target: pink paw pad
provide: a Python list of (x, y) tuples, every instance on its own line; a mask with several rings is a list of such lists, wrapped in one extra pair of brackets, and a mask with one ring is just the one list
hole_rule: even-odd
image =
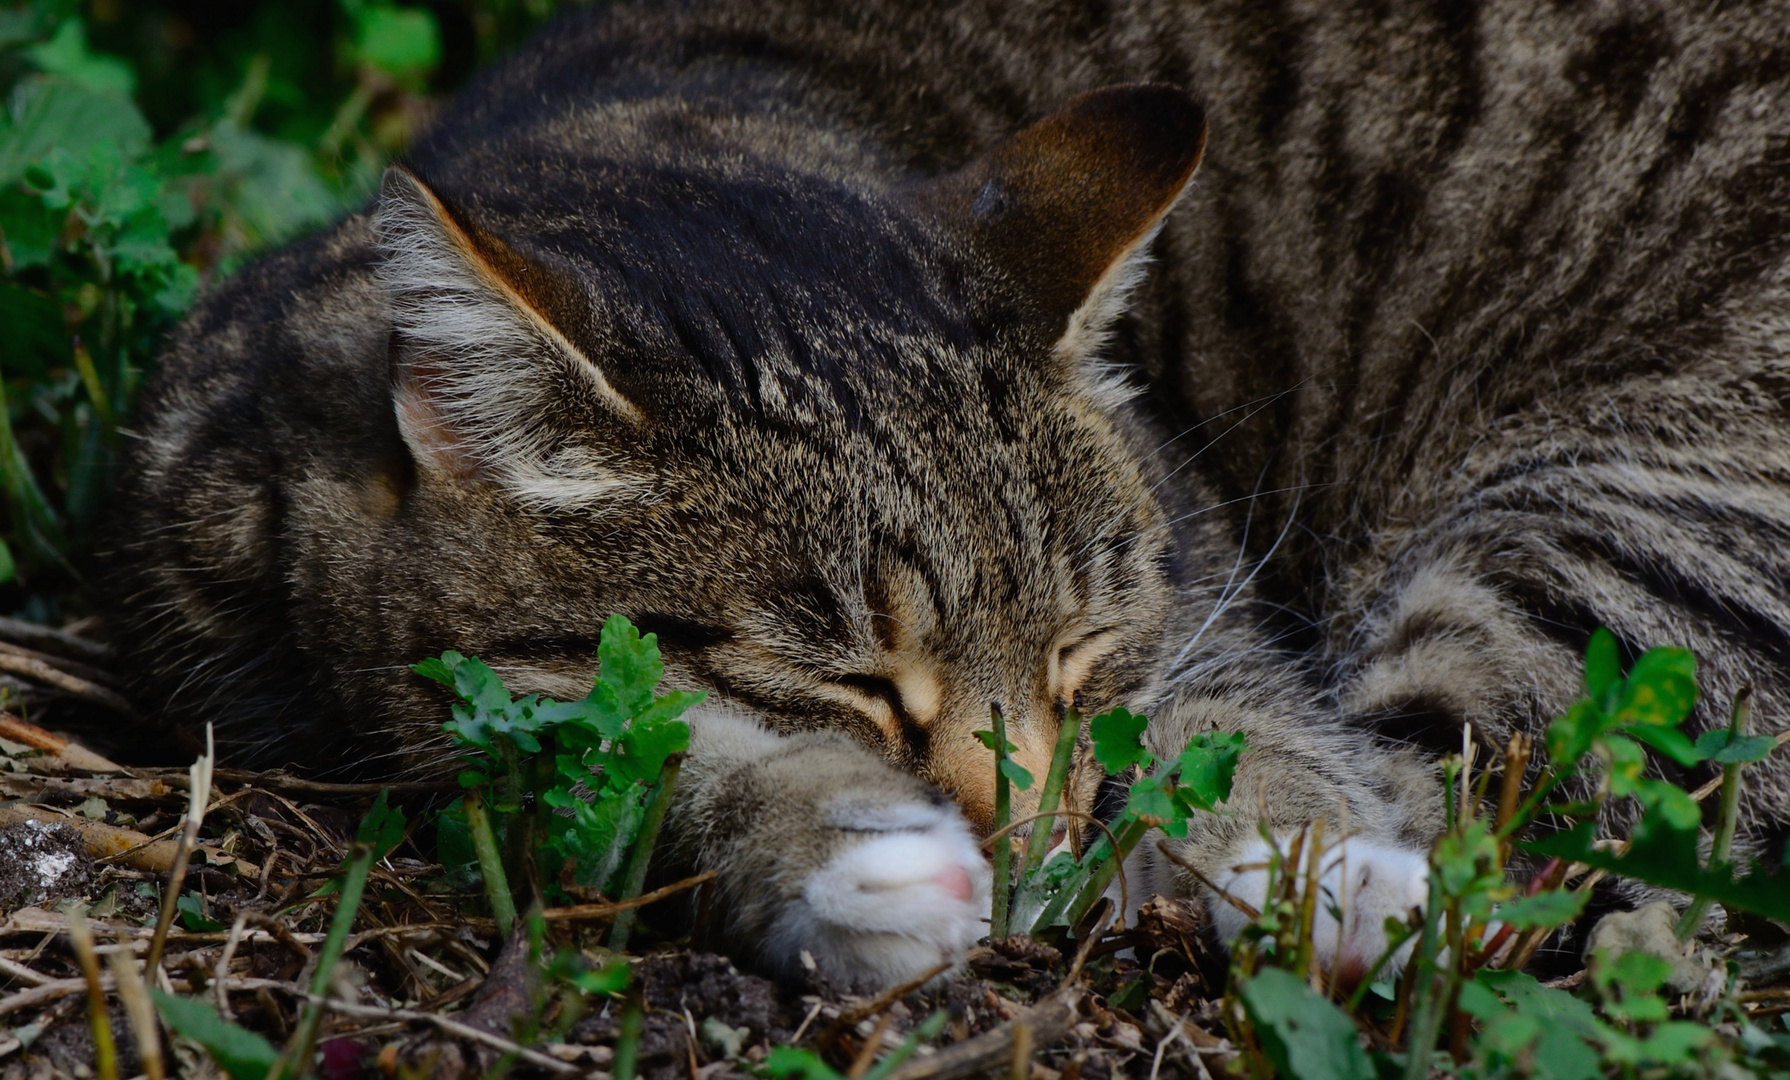
[(953, 865), (940, 872), (932, 880), (948, 895), (957, 901), (967, 903), (973, 900), (975, 894), (974, 883), (968, 871), (963, 866)]

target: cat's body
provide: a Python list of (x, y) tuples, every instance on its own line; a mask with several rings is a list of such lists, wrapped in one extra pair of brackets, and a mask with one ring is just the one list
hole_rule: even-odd
[[(1205, 818), (1182, 850), (1214, 878), (1247, 854), (1258, 813), (1283, 832), (1324, 816), (1359, 831), (1360, 865), (1384, 870), (1369, 915), (1410, 903), (1436, 795), (1425, 770), (1374, 742), (1375, 728), (1434, 746), (1534, 729), (1575, 695), (1585, 636), (1608, 624), (1630, 648), (1673, 641), (1698, 652), (1715, 712), (1746, 681), (1775, 730), (1790, 688), (1790, 50), (1781, 9), (1685, 10), (1508, 2), (1443, 8), (1335, 4), (751, 5), (619, 11), (570, 21), (467, 93), (365, 215), (243, 272), (186, 323), (148, 397), (128, 485), (145, 684), (184, 718), (216, 718), (246, 756), (383, 770), (443, 768), (439, 699), (404, 665), (448, 647), (479, 654), (521, 689), (576, 695), (588, 685), (596, 628), (615, 610), (660, 633), (674, 685), (708, 687), (671, 847), (685, 863), (719, 868), (735, 947), (785, 970), (804, 947), (837, 973), (895, 980), (973, 941), (987, 877), (954, 812), (832, 731), (943, 788), (985, 824), (992, 770), (969, 733), (1002, 703), (1028, 765), (1047, 756), (1059, 703), (1147, 709), (1159, 751), (1215, 725), (1251, 736), (1230, 818)], [(1781, 845), (1790, 799), (1784, 765), (1764, 766), (1746, 815), (1752, 849)], [(1373, 947), (1379, 918), (1363, 918), (1334, 949), (1339, 964)], [(1150, 237), (1156, 264), (1106, 335)], [(1096, 87), (1143, 81), (1179, 84), (1206, 104), (1148, 86), (1070, 100)], [(1208, 120), (1211, 149), (1186, 188)]]

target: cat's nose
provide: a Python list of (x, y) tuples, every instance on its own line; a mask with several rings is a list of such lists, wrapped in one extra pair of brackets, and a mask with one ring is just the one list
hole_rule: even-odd
[(974, 897), (974, 884), (968, 871), (960, 865), (950, 865), (932, 879), (946, 894), (961, 902), (969, 903)]

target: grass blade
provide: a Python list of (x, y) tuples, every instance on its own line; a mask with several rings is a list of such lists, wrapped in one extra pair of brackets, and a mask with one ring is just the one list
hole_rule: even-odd
[[(640, 831), (631, 850), (625, 869), (623, 889), (617, 900), (626, 901), (640, 894), (659, 832), (672, 799), (681, 767), (682, 754), (675, 754), (667, 759), (658, 783), (650, 797)], [(611, 931), (609, 947), (618, 952), (625, 950), (637, 912), (631, 908), (618, 915)]]
[[(1708, 871), (1714, 872), (1727, 868), (1738, 819), (1738, 803), (1741, 792), (1740, 773), (1745, 763), (1737, 762), (1723, 765), (1722, 771), (1717, 824), (1707, 862)], [(1714, 901), (1710, 896), (1697, 896), (1685, 911), (1676, 927), (1676, 937), (1682, 942), (1690, 942), (1703, 922)], [(1731, 737), (1737, 739), (1748, 735), (1750, 727), (1750, 689), (1744, 689), (1736, 698), (1731, 712), (1730, 729)]]
[[(1142, 840), (1152, 826), (1136, 818), (1122, 822), (1116, 835), (1116, 849), (1104, 839), (1096, 850), (1102, 857), (1092, 865), (1087, 881), (1075, 895), (1073, 900), (1063, 911), (1064, 922), (1074, 927), (1100, 899), (1112, 882), (1123, 862)], [(1120, 918), (1128, 917), (1126, 912), (1120, 911)]]
[(517, 916), (514, 900), (495, 835), (493, 819), (481, 791), (475, 788), (466, 794), (463, 806), (480, 872), (500, 937), (507, 940), (513, 930)]
[[(990, 940), (1004, 939), (1009, 933), (1009, 914), (1012, 891), (1011, 859), (1012, 849), (1010, 838), (1003, 836), (995, 845), (993, 853), (993, 901), (990, 924)], [(991, 705), (991, 723), (995, 746), (995, 796), (993, 829), (998, 834), (1011, 822), (1011, 792), (1008, 778), (1000, 766), (1006, 755), (1005, 719), (998, 705)]]
[[(359, 829), (342, 882), (339, 901), (326, 938), (320, 950), (309, 990), (314, 999), (326, 997), (334, 968), (341, 956), (358, 910), (372, 864), (389, 850), (403, 834), (403, 813), (387, 807), (386, 794), (382, 789)], [(278, 1075), (301, 1076), (308, 1072), (324, 1012), (317, 1000), (307, 1002), (295, 1032), (274, 1072)]]
[(638, 1047), (643, 1027), (643, 1001), (639, 988), (627, 992), (619, 1021), (617, 1038), (612, 1061), (611, 1080), (636, 1080)]
[[(1083, 724), (1082, 718), (1076, 710), (1070, 709), (1063, 716), (1053, 754), (1040, 797), (1037, 814), (1051, 814), (1059, 808), (1068, 772), (1072, 763)], [(1050, 839), (1054, 832), (1055, 819), (1041, 817), (1033, 826), (1025, 845), (1020, 870), (1020, 895), (1027, 898), (1030, 878), (1038, 870), (1050, 848)], [(1016, 900), (1016, 907), (1023, 910), (1027, 905)]]
[(95, 1050), (94, 1075), (100, 1080), (118, 1080), (117, 1055), (107, 1007), (105, 990), (102, 984), (98, 959), (87, 923), (81, 908), (77, 907), (67, 912), (67, 929), (86, 983), (89, 1019)]

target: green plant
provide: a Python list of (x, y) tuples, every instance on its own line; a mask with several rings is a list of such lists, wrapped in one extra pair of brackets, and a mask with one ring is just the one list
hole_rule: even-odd
[[(416, 673), (447, 686), (458, 700), (444, 729), (468, 763), (459, 777), (468, 794), (446, 817), (444, 839), (463, 835), (470, 843), (501, 934), (508, 936), (516, 918), (509, 863), (521, 865), (533, 891), (558, 890), (560, 881), (631, 897), (639, 891), (689, 737), (688, 726), (676, 718), (705, 696), (701, 693), (655, 693), (663, 671), (655, 635), (642, 636), (624, 616), (610, 617), (598, 642), (598, 673), (587, 697), (565, 703), (533, 695), (516, 699), (487, 664), (451, 651), (413, 666)], [(624, 946), (629, 926), (626, 913), (617, 921), (611, 946)]]
[(1035, 934), (1054, 926), (1076, 927), (1105, 892), (1124, 861), (1153, 827), (1172, 837), (1185, 837), (1192, 814), (1219, 811), (1220, 804), (1229, 797), (1236, 765), (1247, 744), (1243, 733), (1208, 732), (1195, 736), (1177, 758), (1161, 762), (1141, 743), (1148, 719), (1120, 708), (1096, 716), (1087, 724), (1094, 758), (1109, 777), (1136, 772), (1124, 813), (1080, 857), (1066, 850), (1046, 860), (1051, 819), (1060, 814), (1061, 794), (1080, 739), (1083, 718), (1073, 709), (1064, 714), (1032, 830), (1015, 875), (1007, 833), (1022, 822), (1011, 821), (1010, 785), (1027, 791), (1035, 778), (1009, 757), (1016, 747), (1005, 739), (1003, 718), (998, 708), (992, 710), (992, 730), (973, 733), (995, 754), (994, 874), (996, 885), (990, 936), (1003, 937), (1013, 929)]
[[(756, 1075), (782, 1080), (846, 1080), (846, 1074), (839, 1073), (813, 1051), (792, 1046), (772, 1048), (761, 1065), (752, 1070)], [(935, 1012), (911, 1031), (905, 1039), (881, 1061), (861, 1072), (855, 1067), (850, 1075), (866, 1080), (881, 1080), (890, 1075), (917, 1050), (921, 1043), (929, 1041), (941, 1032), (949, 1017), (948, 1011), (942, 1009)]]
[[(1735, 1068), (1784, 1049), (1735, 1010), (1754, 1050), (1727, 1045), (1705, 1024), (1675, 1018), (1661, 990), (1673, 964), (1644, 952), (1593, 956), (1583, 997), (1545, 985), (1518, 970), (1544, 936), (1582, 914), (1590, 888), (1565, 883), (1573, 861), (1790, 922), (1790, 897), (1762, 872), (1736, 878), (1727, 861), (1742, 766), (1771, 752), (1775, 739), (1746, 736), (1744, 698), (1729, 726), (1692, 740), (1680, 728), (1697, 701), (1694, 660), (1683, 649), (1652, 649), (1623, 676), (1613, 636), (1600, 629), (1587, 646), (1586, 696), (1546, 730), (1544, 762), (1526, 795), (1521, 791), (1531, 749), (1520, 736), (1507, 748), (1495, 810), (1483, 813), (1493, 772), (1473, 776), (1458, 756), (1445, 761), (1447, 829), (1431, 850), (1429, 902), (1409, 924), (1387, 920), (1388, 952), (1340, 1007), (1334, 997), (1348, 987), (1328, 986), (1310, 963), (1312, 920), (1324, 841), (1315, 828), (1270, 859), (1268, 901), (1236, 944), (1224, 1012), (1250, 1075), (1291, 1078), (1391, 1076), (1538, 1077), (1581, 1080), (1613, 1075), (1708, 1076), (1725, 1060)], [(1723, 766), (1722, 799), (1707, 867), (1698, 858), (1699, 807), (1685, 790), (1645, 772), (1648, 749), (1683, 766), (1710, 760)], [(1634, 799), (1643, 811), (1624, 852), (1594, 842), (1603, 806), (1615, 799)], [(1548, 859), (1524, 888), (1507, 880), (1506, 866), (1518, 848)], [(1566, 827), (1527, 842), (1522, 834), (1546, 814)], [(1401, 971), (1385, 971), (1386, 961), (1408, 943), (1413, 949)], [(1364, 1053), (1355, 1026), (1367, 1032), (1376, 1048)], [(1376, 1011), (1373, 998), (1390, 1001), (1391, 1015)], [(1701, 922), (1697, 904), (1684, 920)]]
[[(0, 2), (0, 387), (0, 584), (14, 581), (6, 605), (36, 619), (52, 619), (83, 577), (85, 557), (103, 528), (118, 433), (163, 337), (200, 291), (267, 247), (328, 223), (368, 197), (387, 158), (404, 148), (432, 101), (552, 12), (557, 0), (467, 0), (451, 5), (400, 4), (394, 0), (292, 0), (234, 5), (195, 19), (193, 5), (164, 0), (84, 4), (74, 0)], [(456, 35), (474, 46), (451, 57), (442, 42)]]

